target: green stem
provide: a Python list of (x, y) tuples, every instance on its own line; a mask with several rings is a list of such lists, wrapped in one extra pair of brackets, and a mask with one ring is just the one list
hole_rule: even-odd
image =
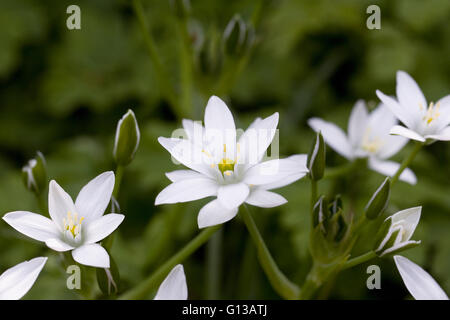
[(248, 230), (257, 249), (258, 257), (260, 263), (268, 279), (272, 286), (279, 295), (285, 299), (297, 299), (300, 291), (299, 287), (288, 279), (281, 271), (272, 257), (253, 219), (247, 206), (244, 204), (245, 210), (240, 210), (240, 214)]
[(322, 282), (318, 274), (318, 270), (316, 265), (315, 266), (315, 263), (309, 272), (303, 285), (300, 294), (299, 299), (304, 300), (306, 300), (311, 299), (319, 287), (321, 286)]
[[(310, 206), (311, 218), (313, 213), (314, 209), (314, 206), (317, 200), (317, 191), (318, 193), (317, 181), (310, 179), (311, 183), (311, 191)], [(313, 224), (313, 221), (312, 222)]]
[(413, 149), (409, 155), (409, 156), (405, 158), (401, 164), (401, 165), (391, 180), (391, 187), (395, 184), (404, 170), (408, 167), (422, 147), (423, 147), (424, 143), (418, 142), (417, 141)]
[(366, 253), (357, 257), (353, 258), (349, 260), (343, 265), (342, 270), (348, 269), (360, 264), (364, 263), (372, 259), (377, 257), (376, 253), (374, 251), (370, 251)]
[(124, 167), (120, 165), (117, 165), (115, 172), (115, 182), (114, 189), (112, 194), (115, 199), (117, 200), (123, 176), (124, 171)]
[(148, 51), (151, 60), (152, 60), (158, 80), (161, 84), (161, 87), (164, 98), (172, 105), (179, 114), (180, 117), (184, 116), (183, 110), (179, 106), (177, 102), (175, 93), (173, 87), (172, 87), (167, 73), (161, 61), (157, 52), (156, 47), (154, 40), (149, 31), (149, 28), (142, 4), (140, 0), (133, 0), (132, 3), (133, 9), (135, 13), (144, 38), (144, 41)]
[(124, 299), (128, 300), (133, 299), (143, 299), (150, 293), (155, 286), (161, 283), (165, 276), (172, 270), (174, 266), (182, 262), (187, 258), (206, 242), (220, 227), (220, 225), (207, 228), (202, 231), (198, 235), (179, 251), (161, 266), (152, 274), (141, 282), (140, 284), (121, 295), (118, 299)]
[(207, 245), (207, 296), (206, 294), (208, 300), (215, 300), (220, 299), (219, 291), (220, 287), (221, 271), (221, 250), (223, 235), (222, 229), (213, 235)]

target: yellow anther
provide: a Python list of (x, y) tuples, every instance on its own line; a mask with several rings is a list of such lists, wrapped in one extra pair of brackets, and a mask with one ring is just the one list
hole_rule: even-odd
[(223, 151), (225, 154), (226, 152), (226, 144), (224, 144)]
[(63, 219), (64, 226), (64, 230), (69, 231), (72, 235), (75, 238), (80, 232), (81, 228), (81, 224), (85, 217), (81, 217), (78, 221), (78, 217), (77, 213), (72, 214), (70, 211), (67, 213), (67, 217)]
[(234, 166), (236, 162), (233, 160), (228, 158), (224, 158), (218, 163), (218, 167), (219, 169), (222, 173), (223, 175), (226, 171), (230, 171), (233, 172), (234, 170)]
[(439, 111), (440, 107), (440, 103), (439, 102), (435, 105), (431, 102), (423, 119), (427, 124), (429, 124), (433, 121), (437, 119), (440, 115)]

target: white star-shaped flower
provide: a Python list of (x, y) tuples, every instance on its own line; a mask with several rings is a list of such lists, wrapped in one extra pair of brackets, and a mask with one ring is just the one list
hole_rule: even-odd
[(18, 211), (7, 213), (3, 218), (6, 222), (18, 231), (36, 240), (44, 242), (50, 248), (58, 252), (71, 251), (75, 261), (85, 265), (104, 268), (110, 268), (110, 262), (108, 253), (101, 245), (97, 243), (113, 232), (123, 221), (124, 215), (114, 213), (103, 215), (111, 198), (115, 179), (113, 172), (105, 172), (95, 178), (82, 188), (74, 203), (71, 197), (53, 180), (49, 183), (49, 212), (51, 220), (42, 215), (25, 211)]
[(239, 206), (245, 202), (251, 205), (268, 208), (284, 204), (288, 201), (278, 194), (269, 191), (289, 184), (301, 178), (307, 174), (306, 155), (295, 155), (287, 158), (261, 161), (275, 134), (278, 123), (278, 112), (264, 119), (256, 119), (242, 135), (238, 140), (236, 136), (236, 130), (233, 116), (224, 102), (213, 95), (209, 100), (205, 111), (204, 128), (200, 123), (185, 119), (182, 123), (189, 139), (168, 138), (160, 137), (157, 141), (170, 152), (173, 158), (190, 169), (171, 172), (166, 174), (173, 183), (160, 192), (155, 201), (155, 205), (191, 201), (211, 196), (218, 198), (205, 205), (200, 211), (198, 217), (198, 226), (202, 228), (223, 223), (231, 219), (237, 214)]
[[(368, 165), (373, 170), (387, 176), (394, 176), (400, 166), (398, 163), (386, 160), (396, 154), (409, 141), (405, 138), (397, 136), (389, 135), (390, 130), (397, 122), (397, 120), (390, 110), (381, 104), (373, 111), (369, 114), (363, 100), (358, 100), (354, 106), (351, 113), (348, 124), (348, 134), (334, 124), (323, 120), (319, 118), (313, 118), (309, 119), (308, 124), (316, 131), (320, 131), (326, 143), (337, 152), (341, 155), (350, 160), (369, 157)], [(414, 185), (417, 181), (414, 174), (410, 169), (406, 169), (400, 176), (400, 179)]]
[(384, 104), (388, 106), (395, 115), (405, 126), (396, 125), (390, 131), (391, 134), (403, 136), (409, 139), (416, 140), (421, 142), (439, 140), (450, 141), (450, 94), (444, 97), (435, 103), (431, 102), (428, 104), (420, 88), (411, 76), (407, 73), (403, 71), (397, 71), (397, 88), (396, 86), (397, 99), (388, 96), (378, 90), (376, 91), (377, 95)]

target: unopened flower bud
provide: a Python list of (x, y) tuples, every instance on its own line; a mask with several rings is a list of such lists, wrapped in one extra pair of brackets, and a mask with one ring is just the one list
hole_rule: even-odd
[(225, 48), (226, 53), (231, 56), (241, 55), (242, 54), (253, 45), (254, 39), (254, 32), (253, 28), (245, 23), (239, 15), (235, 15), (230, 21), (226, 27), (223, 36), (223, 40)]
[(133, 159), (138, 147), (140, 139), (140, 133), (136, 118), (132, 110), (128, 110), (128, 111), (119, 121), (117, 126), (114, 147), (113, 153), (114, 159), (117, 165), (125, 166), (129, 164)]
[(307, 166), (309, 170), (309, 174), (312, 180), (319, 180), (323, 177), (325, 168), (325, 164), (326, 152), (325, 144), (322, 136), (320, 132), (317, 132), (315, 140), (311, 148), (309, 155), (308, 154)]
[(27, 189), (37, 194), (39, 194), (46, 188), (47, 182), (46, 164), (45, 159), (42, 153), (38, 151), (36, 157), (28, 161), (27, 165), (22, 168), (22, 174), (24, 183)]
[(384, 181), (372, 196), (365, 208), (365, 212), (366, 218), (372, 220), (377, 218), (383, 213), (387, 206), (389, 201), (390, 193), (390, 181), (388, 177)]
[(378, 233), (376, 243), (373, 250), (380, 256), (383, 256), (389, 254), (395, 254), (408, 248), (416, 246), (421, 243), (418, 241), (410, 240), (419, 222), (421, 213), (421, 207), (414, 207), (399, 212), (387, 218), (382, 225)]

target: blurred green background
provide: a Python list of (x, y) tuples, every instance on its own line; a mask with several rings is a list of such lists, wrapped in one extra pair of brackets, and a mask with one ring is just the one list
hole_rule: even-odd
[[(305, 123), (310, 116), (322, 117), (345, 128), (351, 108), (357, 99), (366, 99), (373, 108), (378, 102), (375, 89), (395, 94), (395, 72), (400, 69), (409, 72), (418, 82), (429, 100), (434, 101), (450, 93), (450, 2), (446, 0), (428, 0), (364, 1), (360, 0), (274, 1), (225, 1), (193, 0), (187, 16), (169, 1), (142, 0), (146, 21), (166, 76), (165, 81), (150, 55), (130, 0), (51, 1), (1, 0), (0, 8), (0, 214), (16, 210), (39, 211), (35, 198), (22, 184), (21, 167), (40, 149), (47, 159), (49, 177), (57, 180), (74, 198), (81, 187), (100, 172), (113, 169), (112, 148), (117, 121), (130, 107), (135, 111), (141, 130), (141, 143), (135, 159), (126, 170), (119, 199), (125, 219), (116, 236), (112, 251), (121, 273), (120, 292), (137, 284), (198, 233), (197, 212), (208, 200), (154, 207), (154, 198), (169, 182), (163, 173), (175, 169), (168, 154), (157, 142), (157, 136), (168, 136), (180, 125), (183, 117), (201, 120), (208, 96), (215, 93), (227, 102), (235, 117), (238, 127), (245, 128), (255, 117), (280, 112), (280, 151), (282, 156), (307, 152), (314, 134)], [(415, 187), (400, 182), (394, 188), (388, 213), (422, 204), (424, 214), (413, 239), (422, 239), (422, 245), (404, 254), (433, 274), (445, 291), (450, 294), (450, 165), (450, 144), (441, 141), (424, 149), (411, 166), (419, 178)], [(218, 237), (221, 245), (215, 247), (205, 246), (184, 262), (190, 299), (218, 298), (229, 299), (278, 299), (258, 264), (253, 245), (242, 222), (237, 218), (224, 225)], [(301, 284), (311, 263), (308, 251), (309, 211), (309, 182), (305, 179), (279, 190), (290, 202), (275, 209), (253, 208), (254, 217), (275, 259), (290, 278)], [(58, 255), (39, 243), (22, 236), (1, 220), (0, 227), (0, 272), (24, 260), (45, 254), (51, 257), (27, 299), (78, 299), (78, 294), (65, 288), (67, 275), (59, 265)], [(382, 274), (382, 289), (370, 291), (366, 288), (366, 264), (341, 273), (324, 297), (336, 299), (401, 299), (410, 297), (391, 259), (378, 259)], [(358, 214), (384, 177), (362, 170), (336, 182), (323, 181), (319, 192), (330, 195), (335, 191), (344, 193), (345, 208)], [(222, 35), (228, 23), (236, 13), (255, 30), (252, 46), (233, 54), (221, 52)], [(366, 29), (366, 7), (375, 3), (381, 7), (381, 30)], [(66, 7), (75, 3), (81, 7), (81, 30), (68, 30)], [(344, 159), (328, 148), (327, 163), (330, 167), (346, 164)], [(358, 254), (370, 248), (374, 236), (369, 233), (353, 251)], [(400, 162), (409, 149), (409, 145), (393, 159)]]

